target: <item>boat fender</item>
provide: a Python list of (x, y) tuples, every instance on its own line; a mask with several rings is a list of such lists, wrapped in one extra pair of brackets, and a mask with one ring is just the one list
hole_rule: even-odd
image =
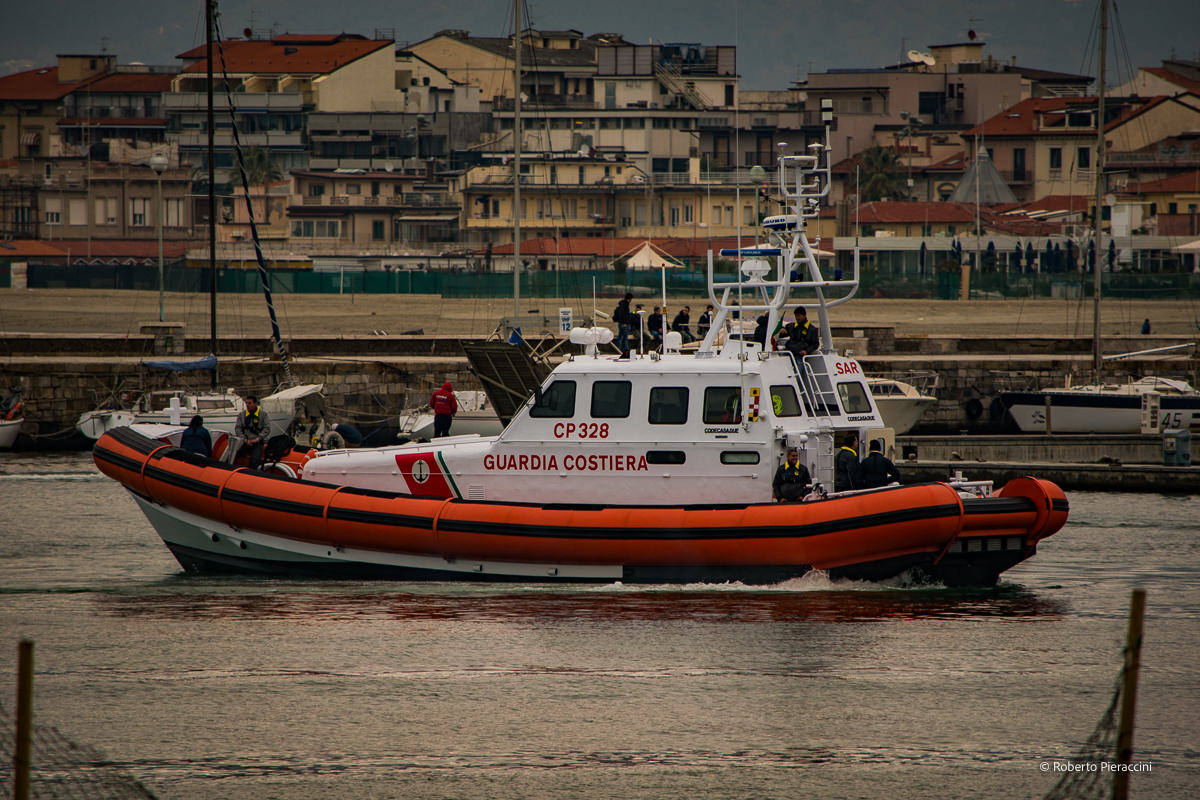
[(335, 430), (329, 430), (320, 439), (322, 449), (330, 450), (345, 449), (346, 445), (345, 439), (340, 433)]
[(1005, 416), (1006, 408), (1002, 399), (997, 396), (992, 399), (988, 407), (988, 415), (990, 420), (994, 422), (1000, 421)]
[(23, 407), (23, 403), (19, 400), (8, 411), (5, 416), (5, 421), (10, 421), (16, 419), (20, 413)]
[(979, 420), (983, 413), (983, 406), (981, 401), (977, 398), (972, 398), (965, 403), (964, 410), (967, 417), (972, 420)]

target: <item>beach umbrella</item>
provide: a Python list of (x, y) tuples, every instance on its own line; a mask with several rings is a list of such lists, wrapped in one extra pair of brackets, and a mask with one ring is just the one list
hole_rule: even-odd
[(1071, 240), (1067, 240), (1066, 247), (1066, 262), (1068, 271), (1075, 272), (1078, 267), (1078, 255), (1077, 250), (1074, 244)]
[(985, 257), (985, 263), (988, 265), (989, 269), (995, 269), (997, 260), (996, 246), (995, 246), (994, 241), (989, 241), (986, 248)]
[(1042, 260), (1043, 272), (1053, 272), (1053, 246), (1052, 241), (1048, 238), (1045, 244), (1044, 254)]
[(922, 240), (919, 251), (919, 268), (922, 275), (925, 273), (927, 254), (927, 247), (925, 241)]
[(961, 264), (962, 260), (962, 245), (956, 237), (951, 244), (951, 254), (956, 264)]
[(1094, 239), (1088, 242), (1088, 250), (1086, 258), (1087, 267), (1087, 271), (1091, 272), (1095, 269), (1096, 257)]
[(1032, 272), (1037, 270), (1036, 252), (1033, 245), (1032, 241), (1027, 243), (1025, 256), (1026, 260), (1026, 270)]
[(1020, 273), (1022, 264), (1022, 246), (1018, 240), (1015, 245), (1011, 263), (1016, 272)]
[(1114, 240), (1110, 238), (1109, 242), (1107, 259), (1108, 267), (1108, 271), (1112, 272), (1115, 268), (1116, 258), (1117, 255)]
[(1053, 260), (1054, 266), (1054, 270), (1057, 272), (1063, 272), (1063, 256), (1060, 244), (1056, 242), (1054, 246)]

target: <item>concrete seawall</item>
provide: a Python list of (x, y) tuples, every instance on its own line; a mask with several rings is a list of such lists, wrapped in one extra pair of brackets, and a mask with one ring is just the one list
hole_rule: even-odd
[[(1063, 384), (1070, 375), (1077, 383), (1090, 372), (1091, 359), (1074, 337), (991, 340), (1000, 353), (978, 355), (975, 340), (946, 337), (895, 337), (890, 326), (835, 326), (835, 346), (852, 351), (869, 374), (936, 373), (938, 402), (923, 418), (916, 432), (958, 437), (962, 434), (1018, 434), (999, 400), (1000, 392)], [(0, 335), (0, 387), (21, 386), (26, 404), (25, 434), (47, 436), (71, 429), (80, 414), (122, 397), (128, 391), (164, 388), (207, 389), (212, 378), (208, 372), (168, 373), (143, 367), (142, 360), (169, 358), (188, 360), (207, 354), (211, 343), (206, 338), (186, 336), (168, 324), (152, 333), (131, 335), (7, 333)], [(471, 374), (457, 337), (430, 335), (331, 335), (291, 337), (287, 342), (295, 382), (325, 384), (331, 420), (370, 426), (384, 424), (403, 408), (424, 403), (434, 387), (449, 379), (458, 388), (482, 388)], [(284, 382), (284, 368), (265, 337), (221, 337), (219, 387), (264, 395)], [(1142, 358), (1123, 359), (1106, 365), (1106, 380), (1120, 382), (1151, 373), (1185, 378), (1197, 383), (1200, 358)], [(1124, 450), (1109, 455), (1131, 462)], [(579, 351), (569, 346), (557, 352)]]

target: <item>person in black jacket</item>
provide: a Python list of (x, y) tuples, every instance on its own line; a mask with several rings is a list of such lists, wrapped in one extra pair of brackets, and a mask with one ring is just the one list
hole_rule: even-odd
[(900, 475), (892, 461), (883, 455), (883, 440), (877, 439), (871, 442), (868, 455), (861, 465), (861, 469), (864, 488), (872, 488), (885, 486), (890, 483), (899, 481)]
[(690, 307), (686, 305), (681, 308), (672, 321), (670, 330), (680, 332), (683, 345), (693, 341), (695, 338), (690, 329)]
[(703, 339), (707, 334), (711, 326), (714, 311), (713, 304), (707, 304), (706, 309), (698, 319), (697, 328), (697, 334), (698, 338)]
[(628, 357), (630, 349), (630, 336), (635, 320), (630, 304), (633, 297), (632, 293), (627, 292), (617, 306), (612, 316), (613, 321), (618, 324), (617, 343), (623, 357)]
[(798, 363), (800, 358), (817, 353), (820, 346), (820, 336), (817, 327), (807, 320), (806, 310), (799, 306), (794, 309), (794, 321), (784, 326), (784, 332), (788, 335), (785, 347), (796, 358)]
[(773, 482), (773, 496), (780, 501), (793, 501), (802, 499), (809, 491), (811, 484), (811, 477), (809, 471), (799, 460), (799, 454), (797, 448), (790, 448), (787, 453), (786, 461), (778, 467)]
[(839, 492), (864, 488), (860, 462), (857, 451), (858, 443), (858, 437), (856, 433), (849, 433), (842, 447), (838, 451), (835, 458), (835, 474), (834, 491)]
[(188, 426), (181, 435), (180, 444), (181, 449), (211, 457), (212, 453), (212, 444), (210, 432), (203, 425), (203, 419), (201, 415), (194, 415), (191, 419)]

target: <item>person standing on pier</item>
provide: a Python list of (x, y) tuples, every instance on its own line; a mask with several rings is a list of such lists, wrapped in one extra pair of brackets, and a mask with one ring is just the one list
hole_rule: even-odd
[(261, 467), (265, 446), (265, 441), (270, 430), (271, 425), (268, 413), (258, 405), (258, 398), (252, 394), (245, 398), (245, 409), (239, 416), (235, 425), (235, 435), (242, 438), (243, 443), (239, 450), (238, 455), (249, 454), (250, 468), (255, 469)]
[(443, 383), (440, 389), (434, 391), (431, 397), (430, 405), (434, 412), (434, 438), (444, 437), (449, 435), (453, 417), (458, 409), (457, 401), (452, 389), (452, 384), (448, 381)]

